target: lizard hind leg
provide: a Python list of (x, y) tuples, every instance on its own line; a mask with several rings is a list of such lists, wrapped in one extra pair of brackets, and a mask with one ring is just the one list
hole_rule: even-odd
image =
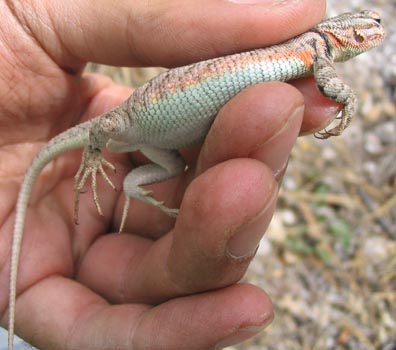
[(123, 230), (128, 211), (130, 199), (132, 197), (157, 208), (172, 217), (176, 217), (178, 213), (178, 209), (169, 208), (165, 206), (163, 201), (160, 201), (152, 197), (152, 192), (141, 187), (141, 186), (155, 183), (163, 181), (181, 174), (185, 168), (185, 163), (179, 152), (172, 150), (167, 150), (146, 146), (140, 149), (143, 154), (150, 159), (153, 163), (140, 166), (134, 169), (125, 177), (123, 185), (126, 198), (119, 233)]
[(116, 188), (106, 173), (104, 167), (110, 168), (111, 170), (115, 171), (114, 166), (103, 157), (100, 150), (92, 148), (88, 146), (84, 151), (82, 161), (79, 169), (74, 178), (75, 182), (74, 187), (75, 196), (74, 211), (74, 218), (75, 224), (78, 224), (78, 215), (79, 207), (80, 195), (85, 184), (89, 176), (91, 176), (91, 185), (93, 193), (93, 199), (98, 212), (102, 216), (104, 215), (100, 206), (97, 191), (96, 177), (98, 172), (102, 175), (108, 184), (116, 191)]

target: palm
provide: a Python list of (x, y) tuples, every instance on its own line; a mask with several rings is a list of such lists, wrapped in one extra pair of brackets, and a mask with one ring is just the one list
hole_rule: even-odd
[[(26, 70), (19, 70), (12, 89), (9, 89), (9, 81), (0, 80), (0, 91), (8, 91), (0, 97), (0, 125), (5, 125), (0, 130), (1, 148), (2, 152), (1, 165), (3, 171), (0, 189), (4, 208), (13, 208), (16, 202), (19, 181), (32, 158), (47, 139), (70, 126), (90, 117), (113, 104), (117, 103), (125, 96), (120, 96), (111, 100), (111, 83), (106, 79), (92, 76), (82, 80), (79, 74), (72, 75), (63, 71), (42, 54), (35, 57), (23, 57), (19, 56), (12, 58)], [(98, 234), (105, 232), (108, 222), (94, 214), (87, 195), (83, 195), (81, 210), (81, 226), (76, 228), (72, 223), (73, 189), (73, 176), (78, 166), (79, 154), (75, 152), (62, 157), (52, 164), (37, 181), (29, 208), (26, 229), (27, 234), (24, 243), (24, 250), (29, 255), (26, 259), (32, 261), (24, 263), (21, 272), (21, 285), (29, 286), (47, 276), (57, 273), (73, 276), (75, 272), (74, 265)], [(5, 210), (2, 214), (1, 237), (10, 239), (10, 228), (13, 224), (14, 212)], [(108, 215), (115, 202), (116, 195), (107, 191), (103, 196)], [(1, 254), (1, 265), (5, 267), (7, 254)], [(0, 60), (0, 71), (6, 71), (5, 62)], [(6, 281), (6, 276), (2, 273), (2, 280)], [(101, 98), (101, 94), (106, 95), (107, 99)], [(7, 302), (2, 297), (2, 303)]]

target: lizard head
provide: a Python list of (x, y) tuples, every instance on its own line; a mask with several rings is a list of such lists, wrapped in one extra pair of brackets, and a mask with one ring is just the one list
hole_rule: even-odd
[(345, 61), (351, 58), (369, 50), (382, 42), (385, 37), (385, 30), (381, 24), (381, 20), (379, 14), (373, 11), (366, 10), (356, 13), (347, 13), (334, 17), (328, 19), (317, 25), (315, 29), (322, 33), (328, 43), (329, 49), (334, 61), (340, 62)]

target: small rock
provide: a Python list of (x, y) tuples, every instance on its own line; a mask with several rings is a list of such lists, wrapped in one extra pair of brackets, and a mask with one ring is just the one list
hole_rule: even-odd
[(388, 246), (390, 245), (388, 240), (381, 237), (373, 237), (366, 240), (363, 246), (362, 253), (366, 259), (370, 260), (371, 262), (375, 264), (379, 263), (388, 258), (389, 252)]
[(379, 138), (376, 134), (371, 132), (372, 133), (369, 133), (365, 134), (364, 139), (365, 139), (364, 144), (365, 149), (369, 154), (376, 155), (381, 154), (383, 151), (383, 147)]
[(381, 140), (382, 144), (391, 144), (396, 143), (396, 123), (393, 121), (390, 121), (380, 124), (375, 128), (375, 132)]
[(282, 222), (286, 225), (291, 226), (297, 224), (298, 220), (298, 219), (295, 212), (291, 210), (286, 209), (282, 211)]

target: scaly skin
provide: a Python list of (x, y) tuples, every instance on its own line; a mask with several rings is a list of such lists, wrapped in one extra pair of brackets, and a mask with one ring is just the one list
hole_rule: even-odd
[(320, 139), (338, 135), (348, 126), (355, 111), (356, 100), (352, 90), (339, 79), (332, 63), (345, 61), (378, 45), (384, 38), (385, 34), (378, 14), (371, 11), (364, 11), (354, 14), (348, 13), (326, 20), (307, 32), (286, 42), (266, 48), (217, 58), (170, 70), (140, 87), (120, 106), (88, 122), (76, 126), (53, 138), (37, 155), (25, 175), (18, 197), (11, 256), (9, 318), (9, 350), (13, 350), (17, 274), (26, 212), (32, 187), (42, 168), (58, 155), (74, 148), (85, 147), (82, 164), (75, 178), (75, 220), (77, 221), (79, 194), (86, 180), (91, 176), (95, 204), (100, 214), (101, 211), (96, 192), (96, 175), (99, 171), (112, 186), (102, 166), (113, 167), (101, 157), (101, 150), (105, 147), (114, 152), (125, 152), (140, 149), (153, 163), (133, 169), (124, 180), (124, 190), (127, 198), (120, 230), (123, 226), (127, 213), (130, 197), (134, 197), (156, 207), (175, 217), (178, 210), (167, 208), (139, 186), (162, 181), (184, 171), (184, 162), (176, 150), (202, 141), (221, 107), (242, 90), (254, 84), (270, 81), (285, 81), (314, 74), (317, 85), (323, 95), (344, 105), (339, 124), (332, 129), (323, 131), (317, 135)]

